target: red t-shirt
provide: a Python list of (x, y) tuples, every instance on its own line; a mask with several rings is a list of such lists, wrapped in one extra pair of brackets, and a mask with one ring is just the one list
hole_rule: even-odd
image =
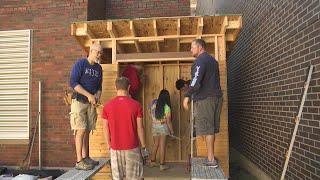
[(110, 145), (113, 150), (126, 150), (133, 149), (139, 146), (139, 140), (137, 130), (137, 118), (142, 118), (143, 116), (142, 108), (139, 102), (127, 96), (118, 96), (106, 103), (103, 109), (102, 117), (108, 121), (110, 135), (111, 145)]
[(137, 95), (136, 94), (136, 92), (137, 94), (139, 89), (141, 85), (141, 84), (138, 73), (138, 71), (134, 66), (130, 65), (128, 65), (123, 72), (122, 75), (123, 76), (129, 79), (130, 83), (130, 87), (129, 92), (131, 96)]

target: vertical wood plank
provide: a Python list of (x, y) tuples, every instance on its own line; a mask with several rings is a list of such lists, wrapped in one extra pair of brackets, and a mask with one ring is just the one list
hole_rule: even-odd
[[(104, 132), (103, 127), (103, 119), (101, 116), (102, 112), (102, 108), (100, 105), (97, 109), (97, 112), (98, 116), (96, 126), (96, 130), (94, 130), (93, 134), (90, 134), (90, 145), (89, 143), (90, 151), (90, 157), (96, 158), (103, 157), (109, 157), (109, 151), (107, 150), (106, 143), (103, 133)], [(118, 76), (118, 65), (110, 64), (102, 64), (103, 74), (102, 94), (101, 95), (101, 103), (104, 104), (116, 95), (115, 82), (115, 81)], [(108, 167), (104, 167), (102, 170), (101, 169), (97, 175), (98, 177), (100, 173), (106, 173), (111, 171)]]
[[(182, 160), (187, 161), (189, 157), (190, 151), (190, 111), (187, 111), (185, 110), (181, 107), (180, 112), (180, 130), (181, 144), (181, 148)], [(180, 78), (186, 80), (192, 79), (191, 78), (191, 71), (190, 73), (191, 68), (191, 64), (183, 64), (185, 65), (180, 65)], [(180, 94), (180, 106), (183, 106), (182, 105), (184, 97), (184, 93), (185, 95), (186, 91), (181, 91)]]
[(144, 68), (144, 73), (148, 75), (147, 78), (146, 82), (144, 86), (144, 104), (145, 108), (144, 112), (145, 132), (146, 141), (146, 145), (149, 150), (151, 150), (153, 145), (152, 128), (152, 119), (150, 114), (149, 107), (153, 99), (157, 99), (161, 88), (161, 85), (162, 77), (158, 75), (160, 75), (161, 67), (159, 66), (151, 66), (145, 65)]
[[(180, 98), (179, 97), (179, 92), (175, 87), (175, 82), (179, 77), (178, 65), (172, 66), (168, 65), (164, 65), (163, 68), (164, 89), (168, 90), (170, 94), (171, 102), (172, 126), (173, 124), (174, 134), (175, 136), (179, 136), (179, 128), (180, 130), (179, 123), (179, 118), (178, 120), (179, 114), (179, 107), (178, 109), (179, 104), (178, 103)], [(173, 138), (167, 137), (167, 161), (179, 161), (179, 154), (178, 156), (179, 148), (179, 142), (178, 140)]]

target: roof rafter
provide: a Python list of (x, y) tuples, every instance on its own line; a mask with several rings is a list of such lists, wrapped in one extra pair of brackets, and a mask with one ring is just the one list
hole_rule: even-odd
[[(157, 38), (158, 35), (157, 28), (157, 23), (155, 19), (153, 19), (153, 26), (154, 34)], [(156, 46), (157, 52), (160, 52), (160, 47), (159, 42), (156, 42)]]
[[(180, 18), (178, 18), (177, 21), (177, 34), (179, 37), (181, 29), (179, 28), (181, 27), (180, 24)], [(181, 51), (180, 50), (180, 40), (178, 37), (177, 42), (177, 52)]]
[(197, 32), (198, 38), (201, 38), (201, 36), (203, 32), (203, 17), (199, 17), (197, 27)]
[[(118, 36), (118, 34), (113, 25), (112, 21), (108, 21), (107, 24), (107, 30), (110, 35), (111, 38), (117, 38)], [(117, 50), (119, 53), (123, 53), (124, 52), (120, 45), (118, 44), (116, 44)]]
[[(130, 23), (130, 27), (131, 35), (132, 37), (136, 37), (136, 33), (133, 21), (132, 20), (128, 23)], [(136, 49), (138, 53), (141, 53), (141, 49), (139, 44), (137, 40), (134, 40), (134, 42)]]

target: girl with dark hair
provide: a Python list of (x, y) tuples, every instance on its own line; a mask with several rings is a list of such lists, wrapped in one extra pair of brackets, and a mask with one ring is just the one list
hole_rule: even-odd
[(150, 167), (155, 167), (159, 165), (156, 162), (156, 156), (159, 146), (160, 148), (160, 169), (161, 171), (169, 169), (169, 167), (165, 165), (165, 158), (166, 140), (166, 136), (174, 133), (171, 121), (171, 108), (170, 95), (168, 91), (164, 89), (160, 91), (158, 99), (153, 100), (150, 106), (150, 111), (153, 123), (152, 124), (152, 130), (153, 138), (154, 142), (152, 150), (152, 154), (151, 158)]

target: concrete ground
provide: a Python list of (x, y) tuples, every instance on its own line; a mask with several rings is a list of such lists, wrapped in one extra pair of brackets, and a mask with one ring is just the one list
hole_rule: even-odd
[(234, 151), (230, 151), (229, 162), (230, 160), (230, 166), (229, 173), (230, 171), (230, 176), (229, 180), (258, 180), (258, 178), (257, 178), (251, 174), (246, 170), (241, 167), (236, 156), (236, 154), (232, 153)]
[(167, 163), (171, 168), (165, 171), (160, 171), (159, 167), (155, 167), (151, 168), (147, 166), (144, 167), (144, 171), (145, 179), (148, 180), (167, 180), (171, 179), (176, 180), (189, 180), (190, 178), (190, 173), (185, 171), (185, 167), (186, 163)]

